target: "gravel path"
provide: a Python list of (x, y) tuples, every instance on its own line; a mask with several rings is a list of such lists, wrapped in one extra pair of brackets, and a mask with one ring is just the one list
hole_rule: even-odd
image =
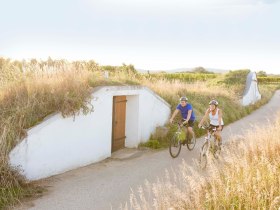
[[(192, 163), (192, 159), (198, 158), (199, 150), (203, 139), (198, 139), (198, 143), (193, 151), (188, 151), (186, 147), (183, 147), (179, 157), (175, 159), (171, 158), (167, 149), (159, 151), (143, 150), (144, 151), (130, 150), (124, 150), (123, 153), (134, 153), (129, 156), (116, 155), (112, 158), (75, 170), (43, 180), (43, 184), (48, 186), (48, 192), (42, 197), (32, 201), (27, 201), (14, 209), (64, 210), (72, 210), (95, 209), (97, 210), (118, 209), (121, 203), (129, 202), (129, 195), (132, 189), (137, 190), (138, 185), (143, 185), (145, 178), (152, 182), (156, 181), (157, 177), (163, 176), (165, 169), (176, 169), (177, 165), (184, 159), (188, 163)], [(276, 112), (280, 111), (280, 90), (278, 90), (268, 104), (255, 111), (250, 115), (225, 127), (222, 134), (225, 141), (231, 136), (236, 135), (241, 135), (254, 126), (260, 126), (265, 125), (269, 122), (273, 123), (275, 114)]]

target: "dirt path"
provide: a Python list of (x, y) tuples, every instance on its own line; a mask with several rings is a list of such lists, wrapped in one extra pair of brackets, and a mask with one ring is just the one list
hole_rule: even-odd
[[(147, 150), (138, 152), (130, 158), (114, 158), (103, 161), (99, 163), (75, 170), (44, 180), (44, 183), (49, 186), (47, 194), (36, 200), (27, 202), (14, 209), (20, 209), (61, 210), (65, 209), (70, 210), (96, 209), (97, 210), (118, 209), (121, 203), (128, 202), (131, 189), (136, 190), (138, 186), (143, 184), (145, 179), (147, 179), (152, 182), (156, 180), (156, 178), (164, 175), (164, 171), (171, 168), (176, 169), (177, 165), (184, 159), (187, 163), (191, 163), (193, 158), (197, 158), (202, 141), (199, 139), (194, 151), (190, 152), (184, 146), (178, 158), (172, 159), (169, 154), (167, 149), (160, 151), (153, 151)], [(236, 135), (242, 135), (246, 130), (250, 129), (254, 126), (260, 126), (275, 121), (273, 117), (277, 111), (280, 111), (280, 90), (278, 90), (269, 103), (254, 112), (250, 115), (240, 120), (225, 127), (223, 131), (223, 137), (225, 141), (231, 136)]]

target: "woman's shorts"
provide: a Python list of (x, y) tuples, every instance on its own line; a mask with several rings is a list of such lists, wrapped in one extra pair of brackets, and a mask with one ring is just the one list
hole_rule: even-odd
[[(216, 128), (217, 129), (220, 127), (218, 126), (217, 126), (210, 124), (210, 129)], [(222, 129), (221, 130), (222, 132), (224, 125), (221, 125)]]

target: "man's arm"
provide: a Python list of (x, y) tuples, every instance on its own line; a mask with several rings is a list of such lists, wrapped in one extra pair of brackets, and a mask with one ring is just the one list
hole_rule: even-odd
[(188, 110), (188, 112), (186, 122), (188, 122), (191, 117), (192, 111), (193, 110)]
[(192, 110), (188, 110), (188, 112), (187, 117), (183, 123), (183, 125), (186, 125), (188, 122), (191, 116)]
[(170, 123), (172, 123), (174, 118), (175, 118), (175, 117), (179, 112), (179, 110), (177, 108), (173, 113), (171, 118), (170, 119)]

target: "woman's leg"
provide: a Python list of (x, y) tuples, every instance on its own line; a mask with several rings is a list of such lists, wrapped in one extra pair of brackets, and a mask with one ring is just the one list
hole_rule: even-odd
[(217, 140), (219, 145), (223, 144), (222, 143), (221, 131), (216, 131), (215, 133), (215, 137)]

